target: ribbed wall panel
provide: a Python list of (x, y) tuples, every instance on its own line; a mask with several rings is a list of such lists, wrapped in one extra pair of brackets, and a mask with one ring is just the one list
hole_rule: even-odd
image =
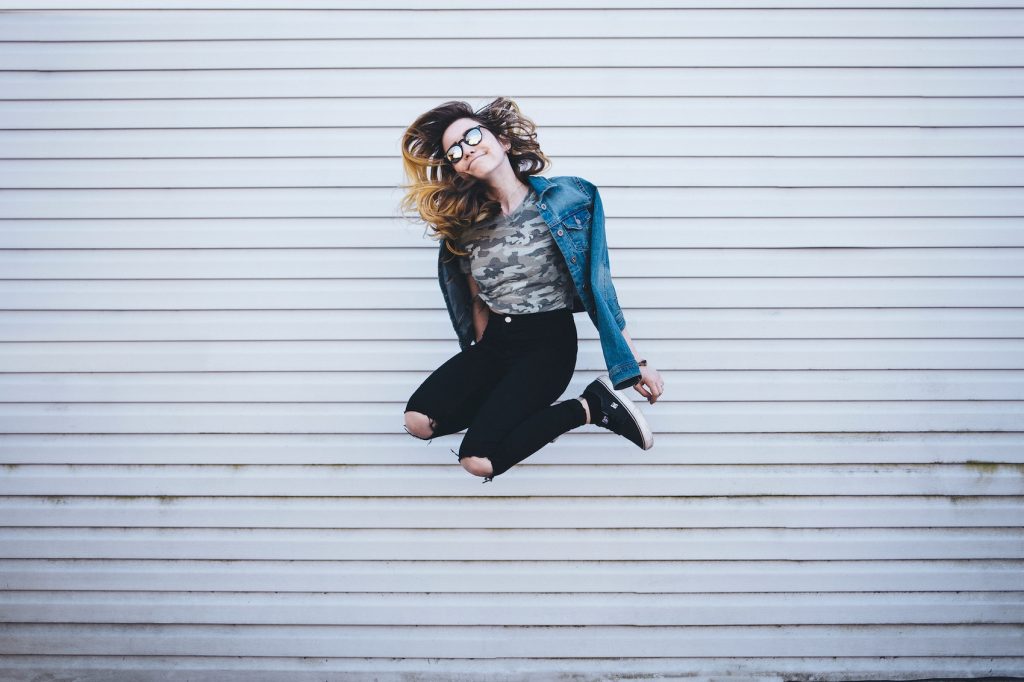
[[(606, 67), (536, 67), (541, 70), (518, 67), (491, 67), (493, 76), (527, 97), (564, 98), (564, 81), (569, 78), (590, 98), (675, 96), (734, 97), (755, 94), (759, 97), (954, 97), (959, 96), (998, 97), (1010, 89), (1021, 86), (1024, 77), (1019, 68), (976, 68), (958, 69), (921, 67), (894, 69), (872, 67), (876, 72), (868, 82), (854, 69), (781, 67), (776, 77), (766, 80), (752, 69), (702, 67), (682, 72), (672, 68), (615, 67), (622, 80), (606, 78)], [(433, 68), (425, 66), (414, 70), (365, 68), (327, 72), (316, 70), (304, 75), (271, 70), (254, 78), (239, 78), (221, 70), (189, 70), (187, 79), (166, 67), (139, 79), (133, 70), (116, 73), (88, 72), (65, 73), (41, 82), (28, 74), (0, 75), (0, 86), (24, 91), (26, 100), (66, 99), (77, 100), (93, 99), (96, 89), (132, 88), (133, 98), (169, 97), (202, 101), (228, 96), (235, 98), (273, 97), (314, 99), (323, 95), (373, 97), (395, 92), (407, 93), (410, 98), (429, 98), (433, 90), (451, 91), (464, 85), (463, 67)], [(747, 66), (757, 61), (756, 53), (749, 54)], [(476, 98), (480, 96), (471, 84), (469, 92)], [(1019, 55), (1014, 66), (1022, 66)]]
[[(22, 494), (1, 499), (10, 525), (30, 527), (104, 526), (185, 528), (195, 526), (233, 528), (265, 527), (336, 528), (347, 521), (365, 527), (385, 528), (410, 527), (522, 528), (524, 524), (538, 528), (668, 528), (701, 527), (712, 513), (723, 527), (922, 527), (930, 525), (949, 527), (1016, 527), (1023, 522), (1019, 496), (998, 495), (959, 496), (954, 502), (941, 495), (916, 494), (887, 496), (883, 484), (866, 495), (820, 496), (655, 496), (557, 497), (536, 501), (514, 498), (467, 501), (461, 497), (345, 498), (333, 495), (318, 497), (292, 495), (271, 500), (265, 497), (171, 496), (56, 495), (36, 496)], [(948, 485), (955, 485), (955, 474), (940, 471), (934, 478), (945, 476)]]
[[(721, 165), (730, 157), (776, 156), (776, 162), (800, 163), (799, 157), (816, 156), (819, 163), (828, 162), (831, 156), (868, 157), (885, 156), (890, 163), (899, 164), (898, 157), (977, 156), (979, 162), (992, 162), (994, 158), (1020, 155), (1024, 145), (1024, 132), (1018, 127), (906, 128), (881, 126), (860, 128), (768, 127), (673, 127), (671, 137), (658, 129), (627, 123), (615, 127), (613, 136), (603, 129), (583, 127), (544, 127), (544, 146), (558, 166), (579, 163), (576, 159), (615, 157), (616, 161), (642, 167), (629, 156), (642, 147), (645, 159), (693, 157), (693, 161), (707, 163), (703, 156), (715, 156)], [(258, 159), (262, 163), (288, 163), (280, 154), (303, 157), (307, 165), (327, 156), (342, 164), (352, 156), (369, 165), (397, 153), (403, 122), (378, 127), (369, 121), (365, 127), (333, 127), (328, 131), (312, 129), (137, 129), (46, 129), (0, 130), (0, 145), (9, 153), (4, 165), (20, 160), (46, 161), (52, 157), (52, 149), (59, 146), (64, 159), (97, 163), (118, 159), (134, 163), (169, 164), (171, 159), (190, 158), (200, 166), (199, 159)], [(72, 172), (74, 164), (60, 165), (65, 173)], [(247, 165), (236, 164), (236, 172), (245, 172)], [(675, 164), (676, 171), (684, 171), (688, 164)], [(278, 183), (288, 183), (289, 177), (281, 177)], [(951, 164), (955, 159), (944, 159), (942, 163)], [(634, 111), (633, 120), (644, 112)], [(168, 179), (180, 183), (180, 177)]]
[[(967, 97), (926, 93), (898, 96), (887, 93), (838, 93), (822, 96), (780, 93), (752, 98), (737, 90), (732, 95), (660, 98), (655, 93), (617, 98), (610, 94), (572, 97), (560, 94), (565, 82), (552, 81), (548, 93), (526, 94), (515, 99), (534, 118), (553, 126), (615, 127), (620, 125), (660, 127), (747, 126), (812, 126), (902, 127), (939, 126), (1017, 127), (1024, 114), (1024, 101), (1017, 97), (991, 95)], [(91, 100), (43, 101), (4, 101), (0, 122), (7, 130), (55, 128), (84, 131), (97, 126), (126, 129), (256, 127), (300, 127), (407, 126), (419, 114), (445, 99), (436, 93), (405, 98), (367, 93), (363, 99), (348, 99), (344, 90), (325, 98), (316, 97), (277, 99), (255, 97), (218, 100), (212, 86), (204, 96), (175, 100), (171, 107), (154, 92), (152, 98), (99, 103)], [(482, 105), (490, 98), (469, 92), (465, 95)], [(464, 92), (465, 85), (461, 82), (450, 85), (454, 92)], [(397, 151), (397, 136), (391, 147)]]
[[(383, 278), (417, 277), (425, 280), (437, 272), (436, 254), (420, 249), (337, 249), (291, 249), (283, 253), (268, 249), (209, 249), (178, 253), (155, 250), (56, 250), (0, 252), (0, 267), (8, 278), (21, 279), (218, 279)], [(944, 249), (932, 247), (883, 250), (853, 249), (778, 249), (765, 253), (757, 249), (678, 249), (656, 252), (635, 248), (613, 251), (615, 274), (627, 278), (684, 276), (706, 278), (781, 277), (938, 277), (1024, 277), (1024, 248), (981, 248)]]
[[(0, 676), (7, 682), (321, 682), (327, 679), (466, 682), (595, 679), (833, 680), (1024, 677), (1024, 96), (1024, 1), (864, 0), (851, 3), (649, 0), (641, 10), (616, 0), (381, 1), (275, 0), (70, 0), (54, 5), (0, 0), (0, 604)], [(615, 284), (636, 344), (666, 378), (666, 395), (645, 407), (658, 447), (643, 453), (591, 425), (573, 431), (486, 486), (456, 465), (457, 434), (423, 443), (401, 429), (403, 402), (430, 371), (458, 350), (436, 282), (436, 244), (399, 212), (399, 134), (416, 115), (447, 98), (479, 103), (510, 94), (535, 121), (554, 175), (582, 175), (602, 188)], [(605, 369), (595, 328), (579, 314), (580, 356), (567, 398)]]
[[(662, 9), (654, 7), (638, 12), (628, 7), (603, 5), (599, 11), (545, 9), (539, 22), (536, 5), (519, 8), (516, 2), (499, 2), (489, 7), (491, 15), (469, 16), (474, 38), (518, 38), (525, 35), (560, 39), (615, 36), (723, 38), (756, 37), (818, 38), (824, 36), (851, 38), (1013, 37), (1012, 27), (1021, 17), (1015, 9), (958, 9), (940, 0), (931, 9), (870, 11), (853, 7), (824, 10), (822, 4), (809, 9), (773, 8), (726, 12), (706, 8)], [(173, 40), (368, 39), (437, 37), (446, 34), (453, 22), (466, 21), (465, 3), (453, 10), (441, 5), (425, 5), (426, 12), (406, 12), (401, 10), (323, 11), (279, 11), (217, 12), (220, 7), (232, 8), (232, 4), (207, 1), (192, 4), (198, 11), (163, 12), (160, 21), (152, 21), (152, 14), (135, 12), (67, 12), (56, 21), (48, 12), (14, 12), (0, 28), (0, 40), (91, 41), (123, 40), (128, 36), (140, 41)], [(92, 9), (109, 6), (94, 2), (79, 6)], [(11, 7), (25, 7), (25, 2), (5, 2)], [(523, 22), (531, 22), (530, 32), (523, 31)], [(214, 61), (207, 68), (220, 67)], [(576, 33), (566, 33), (570, 26)]]
[(938, 596), (933, 593), (835, 593), (825, 596), (812, 593), (784, 594), (570, 594), (347, 594), (291, 593), (268, 595), (260, 593), (198, 594), (169, 592), (95, 592), (56, 594), (44, 592), (12, 592), (0, 596), (0, 608), (11, 617), (27, 623), (49, 623), (56, 617), (71, 623), (94, 623), (98, 619), (112, 623), (176, 623), (189, 618), (202, 624), (361, 625), (387, 626), (407, 616), (441, 625), (633, 625), (644, 626), (780, 624), (802, 625), (879, 623), (968, 624), (983, 618), (994, 624), (1013, 624), (1024, 618), (1024, 592), (977, 592)]
[[(435, 277), (428, 279), (363, 279), (229, 280), (225, 279), (125, 280), (0, 280), (0, 296), (4, 310), (279, 310), (287, 314), (294, 310), (431, 310), (437, 325), (447, 320)], [(640, 309), (797, 308), (1006, 308), (1017, 311), (1024, 296), (1024, 277), (833, 277), (799, 278), (792, 277), (692, 278), (683, 276), (671, 278), (617, 278), (616, 287), (621, 303), (630, 309)], [(576, 328), (585, 330), (588, 322), (578, 315)], [(950, 333), (963, 333), (963, 328)]]
[[(310, 340), (317, 339), (350, 340), (450, 340), (451, 322), (431, 310), (340, 310), (324, 311), (137, 311), (129, 318), (117, 311), (0, 311), (0, 334), (3, 342), (60, 341), (167, 341)], [(636, 309), (630, 319), (648, 329), (652, 337), (688, 339), (715, 338), (749, 339), (753, 338), (802, 339), (813, 333), (820, 338), (844, 339), (859, 338), (973, 338), (972, 327), (983, 326), (989, 338), (1015, 339), (1024, 337), (1024, 320), (1012, 308), (816, 309), (799, 310), (779, 308), (766, 310), (690, 310)], [(577, 333), (580, 339), (593, 340), (600, 338), (592, 325), (580, 325)], [(8, 380), (37, 381), (38, 377), (5, 377), (0, 377), (0, 384)], [(352, 384), (360, 382), (357, 376), (331, 377)], [(1012, 372), (998, 379), (1004, 382), (1019, 381)], [(730, 382), (747, 381), (747, 377), (719, 377)], [(855, 382), (864, 380), (860, 376), (849, 379)], [(970, 373), (960, 378), (971, 381)], [(248, 377), (234, 377), (244, 382)], [(387, 376), (378, 380), (391, 382)]]
[[(430, 441), (426, 459), (422, 444), (402, 433), (237, 433), (7, 434), (1, 437), (0, 462), (15, 466), (30, 464), (198, 464), (202, 465), (329, 464), (410, 465), (441, 466), (431, 453), (458, 445), (458, 433)], [(718, 433), (661, 433), (656, 447), (643, 455), (644, 464), (820, 464), (826, 462), (869, 464), (975, 464), (980, 474), (1005, 465), (1024, 464), (1024, 453), (1018, 432), (926, 432), (770, 433), (758, 432)], [(558, 446), (544, 450), (544, 462), (582, 464), (638, 464), (636, 454), (601, 432), (584, 427), (560, 436)], [(537, 459), (522, 464), (523, 471), (541, 461)]]
[[(884, 68), (905, 67), (961, 67), (1024, 66), (1019, 37), (989, 38), (985, 40), (918, 38), (918, 50), (908, 51), (900, 38), (807, 38), (797, 41), (782, 36), (745, 39), (691, 37), (684, 42), (671, 38), (622, 38), (615, 40), (582, 37), (570, 39), (572, 48), (559, 58), (560, 67), (639, 67), (651, 63), (650, 51), (659, 52), (658, 63), (663, 67), (750, 67), (755, 49), (765, 51), (756, 57), (759, 64), (778, 68), (872, 66)], [(395, 44), (356, 41), (306, 42), (283, 40), (271, 42), (241, 42), (229, 51), (219, 45), (199, 43), (185, 50), (171, 42), (134, 45), (98, 43), (57, 44), (11, 43), (0, 49), (0, 64), (34, 63), (39, 67), (59, 69), (63, 79), (83, 71), (122, 70), (130, 58), (130, 70), (183, 69), (207, 70), (212, 62), (222, 69), (308, 68), (345, 68), (359, 62), (365, 68), (406, 68), (411, 62), (426, 67), (465, 67), (465, 53), (473, 53), (475, 66), (507, 67), (507, 56), (492, 50), (490, 40), (467, 36), (458, 42), (464, 51), (431, 49), (437, 45), (431, 38), (409, 38)], [(550, 49), (567, 38), (520, 38), (516, 41), (522, 52), (516, 59), (523, 68), (550, 68)], [(4, 74), (0, 79), (19, 78), (20, 74)], [(111, 74), (93, 74), (93, 78), (113, 78)], [(295, 86), (311, 85), (307, 79)], [(321, 74), (325, 78), (344, 74)]]
[[(780, 495), (869, 495), (878, 494), (1022, 496), (1019, 464), (992, 465), (979, 462), (966, 465), (865, 465), (825, 466), (687, 465), (638, 466), (606, 464), (592, 467), (579, 474), (572, 466), (543, 466), (543, 455), (537, 455), (538, 461), (499, 491), (478, 491), (477, 496), (533, 493), (538, 496), (694, 496), (698, 497)], [(136, 465), (127, 470), (114, 465), (10, 465), (0, 489), (2, 495), (231, 496), (417, 496), (456, 496), (465, 489), (464, 481), (451, 482), (443, 466), (425, 465), (406, 467), (398, 472), (390, 465), (338, 465), (330, 466), (257, 466)]]
[[(822, 187), (876, 185), (880, 186), (957, 187), (1012, 187), (1024, 177), (1024, 158), (958, 159), (909, 157), (901, 159), (794, 159), (742, 158), (714, 160), (692, 157), (683, 167), (676, 158), (635, 159), (560, 157), (560, 162), (575, 167), (598, 186), (614, 186), (625, 174), (636, 182), (655, 187), (785, 186)], [(21, 160), (0, 163), (0, 181), (9, 189), (70, 188), (147, 188), (157, 184), (169, 188), (187, 188), (199, 183), (213, 187), (234, 183), (259, 184), (269, 174), (286, 178), (289, 187), (328, 187), (341, 184), (383, 186), (396, 179), (393, 158), (369, 159), (336, 159), (227, 161), (183, 159), (152, 161)]]
[(500, 584), (502, 593), (715, 593), (756, 592), (760, 593), (905, 592), (938, 592), (948, 597), (952, 592), (1019, 592), (1023, 561), (1002, 559), (857, 560), (815, 559), (804, 561), (778, 560), (725, 561), (638, 561), (634, 560), (504, 561), (436, 561), (421, 559), (410, 561), (197, 560), (180, 558), (160, 561), (108, 559), (0, 559), (6, 583), (13, 590), (89, 591), (304, 592), (456, 593), (461, 594), (482, 592), (465, 588), (468, 573), (485, 587)]

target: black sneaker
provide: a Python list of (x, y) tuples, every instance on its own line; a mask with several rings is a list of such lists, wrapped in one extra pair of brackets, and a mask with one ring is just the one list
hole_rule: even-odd
[(653, 445), (653, 435), (644, 416), (632, 401), (622, 391), (616, 390), (608, 377), (603, 375), (592, 382), (583, 390), (583, 397), (591, 396), (600, 407), (597, 414), (590, 414), (590, 423), (607, 429), (626, 438), (644, 450), (650, 449)]

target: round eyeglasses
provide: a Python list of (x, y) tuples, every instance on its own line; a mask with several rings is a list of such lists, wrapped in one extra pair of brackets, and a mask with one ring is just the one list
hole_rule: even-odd
[(464, 134), (463, 138), (448, 148), (445, 155), (448, 161), (453, 165), (463, 158), (464, 152), (462, 145), (463, 142), (470, 146), (477, 146), (482, 140), (482, 132), (480, 126), (476, 126), (467, 130)]

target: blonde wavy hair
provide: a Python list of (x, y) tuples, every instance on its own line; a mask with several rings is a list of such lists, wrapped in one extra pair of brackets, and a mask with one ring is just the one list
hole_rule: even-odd
[(462, 231), (476, 223), (500, 215), (500, 203), (486, 195), (487, 185), (474, 178), (461, 177), (449, 163), (441, 146), (443, 133), (451, 123), (464, 117), (475, 120), (501, 140), (512, 143), (507, 155), (518, 179), (528, 186), (527, 177), (543, 172), (551, 163), (538, 144), (535, 123), (523, 114), (511, 98), (499, 97), (475, 112), (465, 101), (448, 101), (419, 116), (404, 132), (401, 143), (404, 171), (410, 183), (402, 185), (405, 193), (401, 201), (401, 209), (406, 214), (416, 215), (433, 230), (437, 239), (444, 239), (449, 253), (467, 255), (453, 245)]

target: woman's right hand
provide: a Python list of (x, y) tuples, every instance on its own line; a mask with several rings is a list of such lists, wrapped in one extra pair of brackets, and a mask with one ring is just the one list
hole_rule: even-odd
[(664, 391), (664, 383), (659, 372), (652, 366), (649, 365), (640, 367), (641, 377), (633, 387), (638, 392), (652, 405), (660, 398)]

